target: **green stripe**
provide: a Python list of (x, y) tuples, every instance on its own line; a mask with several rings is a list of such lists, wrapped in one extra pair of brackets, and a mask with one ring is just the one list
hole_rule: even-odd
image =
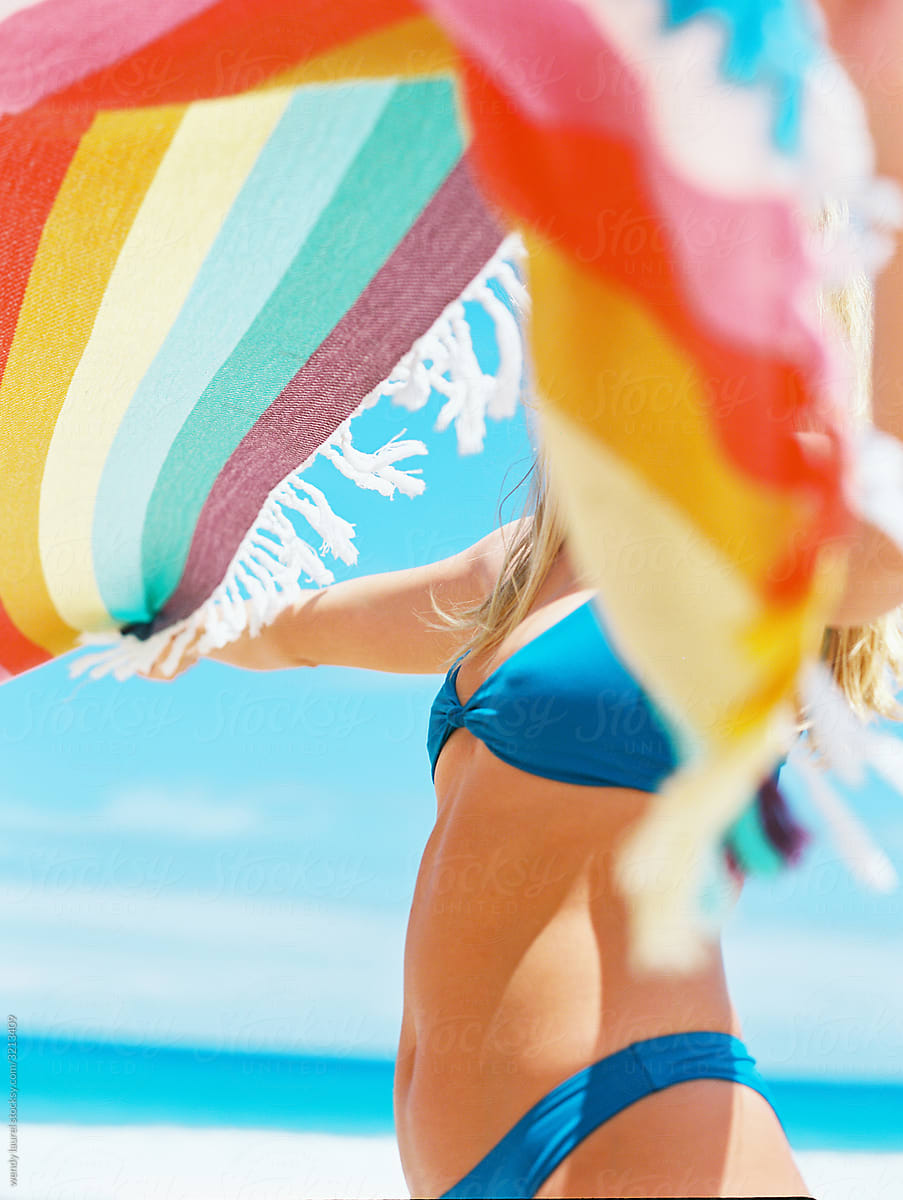
[(757, 796), (754, 795), (750, 802), (728, 829), (725, 835), (725, 839), (733, 852), (741, 868), (745, 873), (766, 876), (776, 875), (784, 866), (782, 857), (772, 845), (760, 817)]
[(461, 155), (463, 148), (456, 121), (453, 87), (446, 79), (401, 83), (313, 230), (249, 330), (199, 399), (170, 450), (151, 497), (142, 540), (142, 568), (150, 611), (159, 612), (178, 585), (201, 509), (219, 473), (246, 434), (352, 306), (408, 230)]

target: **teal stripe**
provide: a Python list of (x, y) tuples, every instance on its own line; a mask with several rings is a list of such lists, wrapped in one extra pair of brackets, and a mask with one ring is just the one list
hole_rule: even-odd
[(782, 857), (772, 845), (760, 817), (757, 799), (755, 795), (747, 806), (731, 825), (725, 835), (724, 839), (730, 847), (744, 873), (766, 876), (775, 875), (785, 866)]
[(142, 546), (146, 595), (150, 613), (159, 611), (178, 585), (201, 509), (219, 473), (239, 443), (355, 301), (398, 244), (460, 156), (462, 145), (456, 122), (452, 84), (444, 79), (399, 84), (367, 141), (291, 266), (237, 347), (204, 392), (173, 444), (151, 498)]
[(99, 590), (109, 611), (122, 621), (148, 619), (141, 561), (141, 539), (153, 491), (170, 450), (198, 400), (260, 312), (334, 194), (353, 159), (370, 134), (396, 86), (393, 80), (372, 83), (298, 88), (259, 155), (206, 258), (177, 319), (131, 401), (104, 467), (96, 500), (93, 530), (94, 561)]

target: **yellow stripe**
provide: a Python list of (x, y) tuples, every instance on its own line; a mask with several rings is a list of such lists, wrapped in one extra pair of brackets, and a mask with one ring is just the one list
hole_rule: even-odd
[(0, 392), (0, 416), (12, 433), (0, 442), (0, 511), (14, 515), (11, 523), (20, 533), (19, 539), (0, 539), (0, 598), (14, 623), (29, 639), (56, 655), (73, 647), (75, 631), (58, 616), (45, 585), (41, 562), (59, 576), (74, 566), (68, 534), (53, 543), (38, 544), (38, 510), (43, 464), (55, 421), (92, 328), (107, 282), (145, 193), (182, 118), (184, 106), (163, 106), (145, 111), (137, 122), (133, 111), (100, 112), (81, 141), (46, 222), (30, 277)]
[[(785, 613), (767, 611), (731, 559), (717, 550), (668, 497), (655, 490), (637, 471), (554, 406), (544, 402), (540, 411), (540, 434), (549, 451), (551, 482), (560, 496), (577, 560), (599, 588), (617, 648), (647, 690), (678, 729), (702, 746), (727, 745), (769, 714), (775, 700), (775, 683), (786, 692), (800, 659), (807, 605)], [(766, 638), (771, 652), (764, 662), (746, 644), (751, 628)]]
[(704, 962), (706, 947), (699, 935), (698, 897), (706, 863), (722, 833), (747, 804), (761, 780), (790, 748), (793, 738), (792, 689), (802, 657), (816, 653), (828, 606), (842, 584), (844, 573), (834, 555), (820, 561), (814, 589), (804, 601), (785, 610), (766, 609), (730, 560), (712, 547), (679, 509), (572, 418), (544, 402), (539, 411), (540, 436), (548, 452), (551, 482), (561, 502), (576, 563), (601, 593), (603, 611), (617, 650), (677, 730), (679, 738), (697, 754), (668, 779), (619, 850), (616, 867), (619, 886), (629, 903), (630, 953), (633, 968), (687, 971)]
[(711, 949), (699, 903), (706, 867), (718, 853), (718, 840), (731, 823), (748, 805), (751, 793), (787, 750), (788, 731), (792, 726), (792, 714), (785, 705), (751, 733), (702, 763), (684, 768), (672, 775), (620, 846), (616, 866), (617, 884), (628, 899), (630, 964), (636, 973), (651, 969), (685, 974), (707, 965)]
[(770, 491), (732, 466), (712, 429), (707, 408), (706, 384), (694, 363), (627, 291), (578, 267), (540, 237), (527, 232), (530, 284), (533, 299), (532, 344), (541, 395), (606, 444), (610, 451), (673, 501), (750, 582), (759, 587), (790, 545), (791, 530), (812, 519), (812, 511), (777, 490)]
[(336, 83), (346, 79), (391, 76), (410, 77), (454, 72), (455, 52), (450, 42), (429, 17), (416, 17), (351, 41), (333, 50), (321, 54), (266, 81), (261, 89), (321, 82)]
[(39, 539), (42, 550), (66, 540), (76, 552), (64, 570), (58, 557), (49, 554), (44, 565), (48, 591), (62, 618), (77, 629), (95, 629), (107, 627), (110, 620), (96, 581), (91, 550), (94, 507), (105, 461), (132, 395), (163, 344), (242, 185), (293, 95), (289, 88), (262, 95), (197, 102), (189, 106), (144, 197), (109, 280), (89, 340), (74, 375), (53, 434), (41, 490)]

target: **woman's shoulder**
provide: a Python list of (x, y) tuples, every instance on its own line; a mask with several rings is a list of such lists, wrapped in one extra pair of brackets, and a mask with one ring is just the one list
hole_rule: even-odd
[(494, 529), (470, 547), (466, 553), (472, 558), (482, 578), (482, 587), (487, 596), (492, 592), (502, 573), (506, 554), (523, 527), (532, 525), (532, 513), (524, 517), (518, 518)]

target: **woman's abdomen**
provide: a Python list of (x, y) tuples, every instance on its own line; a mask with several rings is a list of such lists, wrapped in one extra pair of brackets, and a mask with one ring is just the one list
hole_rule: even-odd
[(475, 1164), (535, 1101), (572, 1073), (635, 1040), (688, 1029), (715, 1029), (740, 1034), (727, 995), (717, 945), (707, 968), (690, 977), (634, 977), (628, 965), (626, 909), (614, 885), (613, 868), (620, 839), (645, 810), (651, 796), (626, 789), (580, 787), (530, 776), (501, 762), (467, 735), (461, 739), (454, 794), (439, 794), (439, 816), (424, 853), (413, 899), (405, 952), (405, 1006), (396, 1077), (396, 1127), (409, 1184), (419, 1194), (443, 1192)]

